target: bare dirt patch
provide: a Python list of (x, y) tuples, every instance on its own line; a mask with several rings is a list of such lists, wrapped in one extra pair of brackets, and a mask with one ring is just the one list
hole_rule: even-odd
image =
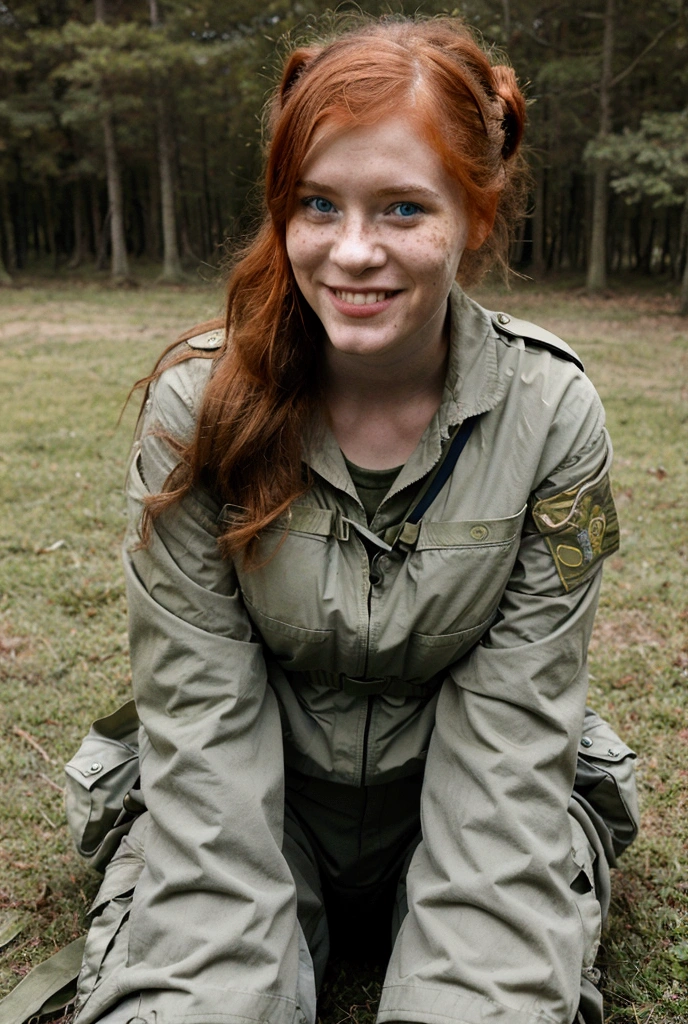
[(590, 645), (591, 652), (596, 652), (601, 649), (611, 649), (620, 650), (633, 646), (661, 646), (663, 637), (652, 624), (649, 614), (640, 609), (629, 609), (617, 611), (608, 610), (605, 615), (596, 620)]
[(26, 654), (28, 646), (28, 638), (23, 636), (14, 636), (4, 627), (0, 626), (0, 659), (15, 659), (21, 654)]
[[(12, 321), (0, 325), (0, 342), (20, 337), (28, 334), (46, 339), (54, 339), (59, 337), (62, 341), (69, 337), (80, 340), (85, 337), (117, 338), (117, 332), (113, 330), (112, 324), (104, 321), (100, 324), (91, 320), (88, 325), (79, 322), (75, 323), (56, 322), (48, 320), (32, 319), (27, 319)], [(126, 332), (123, 330), (119, 332), (122, 336), (129, 336)]]

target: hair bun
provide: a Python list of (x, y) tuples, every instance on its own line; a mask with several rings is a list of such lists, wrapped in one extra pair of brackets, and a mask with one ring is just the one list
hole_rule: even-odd
[(291, 53), (285, 65), (278, 93), (280, 105), (284, 105), (290, 91), (307, 66), (320, 52), (320, 47), (302, 47)]
[(504, 65), (497, 65), (492, 68), (495, 91), (502, 104), (503, 111), (502, 126), (504, 133), (504, 140), (502, 148), (502, 157), (507, 160), (514, 156), (520, 145), (526, 121), (526, 107), (525, 100), (519, 88), (514, 71), (511, 67)]

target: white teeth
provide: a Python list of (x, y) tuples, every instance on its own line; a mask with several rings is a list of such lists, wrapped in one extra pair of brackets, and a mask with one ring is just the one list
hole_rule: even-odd
[(335, 290), (335, 295), (341, 300), (354, 305), (368, 305), (383, 301), (390, 294), (384, 291), (374, 292), (352, 292)]

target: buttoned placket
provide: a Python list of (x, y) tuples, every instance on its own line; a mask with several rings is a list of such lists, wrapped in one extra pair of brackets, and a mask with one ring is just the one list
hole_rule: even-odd
[[(362, 613), (359, 662), (362, 680), (369, 678), (371, 661), (374, 657), (378, 628), (382, 620), (389, 570), (402, 571), (401, 563), (407, 556), (398, 551), (388, 552), (382, 547), (372, 555), (363, 537), (372, 533), (381, 538), (387, 529), (403, 519), (411, 499), (404, 496), (406, 489), (423, 480), (437, 464), (453, 428), (467, 418), (488, 411), (497, 405), (506, 387), (499, 377), (497, 351), (498, 337), (486, 312), (468, 299), (457, 285), (452, 290), (450, 347), (447, 371), (441, 404), (369, 525), (361, 502), (340, 449), (329, 426), (325, 422), (317, 435), (317, 442), (305, 457), (311, 468), (325, 483), (346, 494), (347, 518), (353, 527), (344, 543), (355, 545), (360, 555)], [(364, 784), (370, 767), (368, 763), (370, 740), (378, 695), (369, 695), (362, 704), (359, 748), (356, 753), (360, 784)], [(330, 543), (341, 542), (331, 536)]]

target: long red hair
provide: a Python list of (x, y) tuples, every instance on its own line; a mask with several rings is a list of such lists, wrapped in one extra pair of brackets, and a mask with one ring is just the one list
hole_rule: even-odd
[(525, 122), (525, 103), (511, 68), (492, 64), (463, 22), (450, 18), (424, 20), (392, 17), (362, 23), (325, 43), (296, 49), (286, 60), (282, 78), (269, 107), (264, 220), (255, 237), (238, 258), (228, 282), (225, 329), (229, 340), (217, 354), (191, 443), (178, 447), (181, 461), (161, 494), (149, 497), (144, 527), (195, 486), (208, 486), (222, 505), (231, 505), (235, 513), (226, 520), (220, 542), (225, 555), (243, 553), (251, 565), (259, 532), (283, 513), (310, 484), (302, 459), (320, 408), (319, 323), (296, 286), (286, 249), (286, 228), (293, 209), (300, 169), (318, 135), (371, 123), (404, 109), (418, 132), (433, 146), (464, 193), (474, 235), (485, 242), (469, 240), (458, 277), (464, 283), (475, 278), (486, 263), (504, 259), (510, 228), (520, 211), (521, 159), (517, 156)]

